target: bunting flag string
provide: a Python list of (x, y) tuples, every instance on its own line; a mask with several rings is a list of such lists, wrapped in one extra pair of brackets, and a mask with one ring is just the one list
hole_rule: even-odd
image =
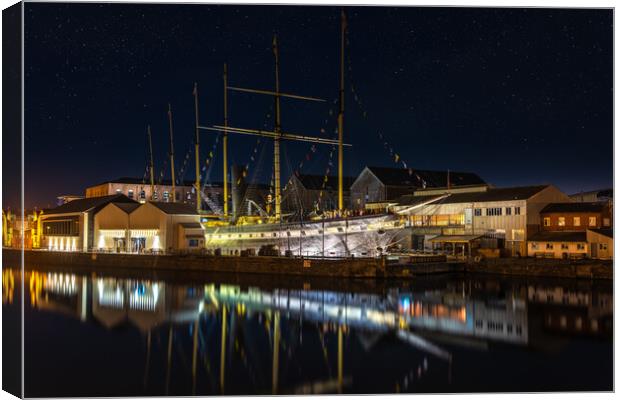
[[(294, 171), (295, 175), (299, 177), (305, 164), (309, 163), (312, 159), (314, 154), (317, 150), (316, 144), (312, 144), (309, 148), (305, 155), (301, 160), (298, 165), (297, 169)], [(328, 111), (328, 115), (323, 121), (323, 126), (320, 130), (320, 133), (324, 135), (327, 130), (327, 126), (331, 117), (333, 116), (334, 112), (334, 105)], [(333, 100), (333, 105), (337, 104), (338, 99), (337, 98)]]
[[(390, 159), (396, 164), (407, 170), (410, 176), (415, 176), (422, 186), (422, 187), (426, 187), (427, 183), (410, 167), (408, 167), (407, 163), (399, 153), (393, 147), (385, 136), (385, 135), (380, 132), (376, 132), (380, 143), (382, 143), (385, 150), (389, 155)], [(349, 84), (353, 98), (364, 120), (368, 121), (368, 112), (362, 101), (361, 96), (356, 92), (353, 77), (352, 62), (349, 54), (347, 54), (347, 60)], [(347, 47), (349, 44), (347, 35), (347, 37)]]

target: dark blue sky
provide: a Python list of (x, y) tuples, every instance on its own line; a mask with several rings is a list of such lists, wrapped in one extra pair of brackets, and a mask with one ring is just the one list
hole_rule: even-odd
[[(412, 8), (347, 7), (349, 33), (345, 138), (355, 146), (345, 151), (345, 173), (355, 175), (366, 165), (398, 166), (378, 135), (380, 131), (410, 168), (471, 171), (497, 186), (551, 183), (568, 192), (611, 186), (613, 173), (612, 66), (612, 10)], [(199, 84), (201, 124), (210, 125), (222, 123), (222, 63), (228, 62), (230, 85), (268, 89), (273, 87), (272, 34), (279, 34), (282, 91), (328, 99), (328, 104), (283, 100), (282, 125), (286, 131), (333, 138), (338, 90), (340, 9), (336, 7), (90, 4), (25, 3), (25, 80), (26, 206), (47, 206), (60, 194), (82, 194), (86, 186), (121, 176), (143, 177), (147, 160), (146, 125), (152, 124), (157, 177), (168, 152), (167, 103), (173, 104), (177, 168), (179, 172), (193, 139), (193, 82)], [(230, 126), (272, 128), (271, 97), (230, 92)], [(263, 139), (250, 166), (249, 177), (266, 182), (271, 172), (272, 143)], [(305, 158), (310, 146), (304, 143), (286, 143), (283, 153), (283, 181)], [(231, 161), (246, 165), (256, 144), (255, 138), (234, 136), (230, 138)], [(301, 170), (322, 174), (327, 166), (330, 147), (320, 146)], [(201, 132), (202, 161), (211, 149), (218, 134)], [(210, 180), (221, 180), (221, 156), (216, 152)], [(194, 179), (193, 153), (190, 157), (184, 179)], [(169, 167), (165, 164), (165, 178), (169, 178)]]

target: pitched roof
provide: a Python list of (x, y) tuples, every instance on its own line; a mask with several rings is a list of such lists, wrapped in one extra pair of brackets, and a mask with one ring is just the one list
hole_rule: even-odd
[(120, 203), (115, 202), (111, 203), (113, 204), (128, 214), (130, 213), (140, 206), (140, 204), (138, 203)]
[(155, 202), (148, 202), (167, 214), (174, 215), (198, 215), (197, 211), (195, 207), (191, 205), (183, 203), (177, 203)]
[(611, 228), (605, 228), (601, 229), (588, 229), (591, 231), (613, 239), (613, 229)]
[[(300, 174), (296, 176), (300, 181), (304, 188), (311, 190), (320, 190), (323, 186), (325, 176), (323, 175)], [(338, 176), (327, 176), (328, 180), (325, 184), (325, 190), (338, 190)], [(355, 179), (354, 177), (343, 176), (343, 190), (349, 190), (351, 186)]]
[[(384, 184), (395, 186), (436, 187), (447, 187), (447, 183), (448, 171), (419, 170), (415, 169), (393, 168), (368, 166), (367, 168)], [(486, 183), (477, 174), (469, 172), (462, 172), (450, 171), (450, 182), (452, 186), (477, 185)]]
[(544, 207), (541, 211), (541, 213), (571, 213), (594, 212), (600, 212), (604, 210), (605, 204), (596, 202), (569, 202), (567, 203), (551, 203)]
[(587, 242), (587, 235), (585, 231), (541, 231), (531, 236), (528, 240), (530, 241), (547, 242)]
[[(519, 200), (524, 200), (533, 196), (549, 186), (550, 185), (541, 185), (537, 186), (514, 187), (502, 188), (490, 188), (482, 192), (449, 193), (447, 197), (438, 199), (434, 204), (444, 203), (445, 204), (464, 203), (485, 202)], [(414, 196), (416, 195), (403, 195), (396, 201), (402, 205), (417, 204), (442, 196), (438, 195)]]
[(585, 192), (580, 192), (569, 195), (569, 197), (574, 198), (578, 198), (585, 195), (589, 195), (594, 194), (599, 198), (603, 198), (608, 197), (613, 198), (613, 188), (609, 188), (607, 189), (603, 189)]
[(96, 207), (103, 206), (111, 202), (120, 203), (137, 203), (126, 196), (122, 194), (116, 194), (112, 195), (86, 198), (74, 200), (47, 211), (44, 215), (49, 215), (71, 213), (82, 212), (87, 211)]

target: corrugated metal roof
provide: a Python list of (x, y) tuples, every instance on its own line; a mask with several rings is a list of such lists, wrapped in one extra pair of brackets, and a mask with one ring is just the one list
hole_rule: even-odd
[[(325, 175), (298, 174), (297, 176), (304, 188), (311, 190), (320, 190), (323, 186)], [(325, 190), (338, 190), (338, 176), (327, 176), (328, 180), (325, 184)], [(348, 191), (351, 185), (355, 179), (354, 177), (343, 176), (343, 189)]]
[[(411, 174), (409, 169), (380, 167), (369, 166), (368, 168), (383, 184), (394, 186), (437, 187), (447, 187), (447, 181), (448, 171), (438, 171), (411, 169)], [(450, 171), (450, 182), (452, 186), (476, 185), (485, 183), (477, 174), (468, 172)]]
[(596, 202), (569, 202), (565, 203), (551, 203), (544, 207), (541, 211), (541, 213), (571, 213), (594, 212), (600, 212), (604, 210), (605, 204), (600, 203)]
[[(538, 186), (515, 187), (505, 188), (490, 188), (486, 191), (482, 192), (451, 193), (445, 198), (439, 199), (431, 204), (449, 204), (464, 203), (487, 202), (499, 201), (520, 200), (524, 200), (533, 196), (549, 186), (550, 185), (542, 185)], [(410, 195), (406, 195), (401, 197), (396, 201), (401, 205), (412, 205), (419, 204), (437, 197), (439, 195), (418, 196)]]
[(585, 231), (542, 231), (537, 233), (536, 233), (529, 238), (528, 241), (547, 242), (587, 242), (587, 236)]
[(97, 207), (105, 205), (111, 202), (124, 203), (137, 203), (126, 196), (122, 194), (115, 194), (106, 196), (85, 198), (83, 199), (74, 200), (52, 209), (43, 214), (44, 215), (64, 214), (69, 213), (84, 212)]

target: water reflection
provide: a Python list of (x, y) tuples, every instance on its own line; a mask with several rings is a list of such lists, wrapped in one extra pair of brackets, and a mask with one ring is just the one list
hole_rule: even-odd
[[(476, 386), (459, 380), (458, 366), (474, 362), (464, 351), (492, 352), (502, 343), (516, 353), (519, 349), (545, 347), (546, 342), (560, 336), (584, 335), (604, 341), (611, 357), (611, 337), (613, 306), (611, 286), (602, 288), (589, 284), (444, 278), (423, 286), (414, 281), (410, 286), (384, 287), (376, 291), (344, 291), (244, 286), (211, 281), (185, 282), (115, 277), (93, 273), (86, 275), (64, 272), (30, 270), (25, 273), (28, 304), (26, 311), (26, 359), (38, 363), (46, 362), (40, 354), (28, 354), (28, 340), (39, 341), (38, 331), (48, 331), (52, 322), (55, 329), (68, 332), (84, 328), (85, 342), (126, 352), (127, 359), (108, 360), (104, 366), (93, 365), (87, 352), (77, 357), (84, 367), (83, 374), (96, 372), (108, 386), (93, 392), (91, 386), (80, 388), (70, 379), (47, 369), (44, 375), (26, 370), (32, 396), (46, 395), (219, 394), (275, 394), (290, 393), (437, 391), (485, 390), (484, 378)], [(127, 377), (127, 386), (106, 378), (106, 371), (125, 362), (141, 365), (139, 377), (135, 367)], [(19, 276), (19, 270), (3, 269), (3, 303), (12, 304), (15, 281)], [(112, 334), (120, 331), (140, 331), (139, 341)], [(53, 345), (63, 347), (81, 345), (61, 337)], [(53, 322), (38, 320), (41, 311), (54, 316)], [(141, 349), (139, 362), (135, 361), (136, 347)], [(78, 326), (67, 322), (66, 317), (80, 322)], [(54, 389), (45, 385), (48, 379), (54, 381)], [(588, 375), (583, 374), (584, 384), (589, 385)]]

